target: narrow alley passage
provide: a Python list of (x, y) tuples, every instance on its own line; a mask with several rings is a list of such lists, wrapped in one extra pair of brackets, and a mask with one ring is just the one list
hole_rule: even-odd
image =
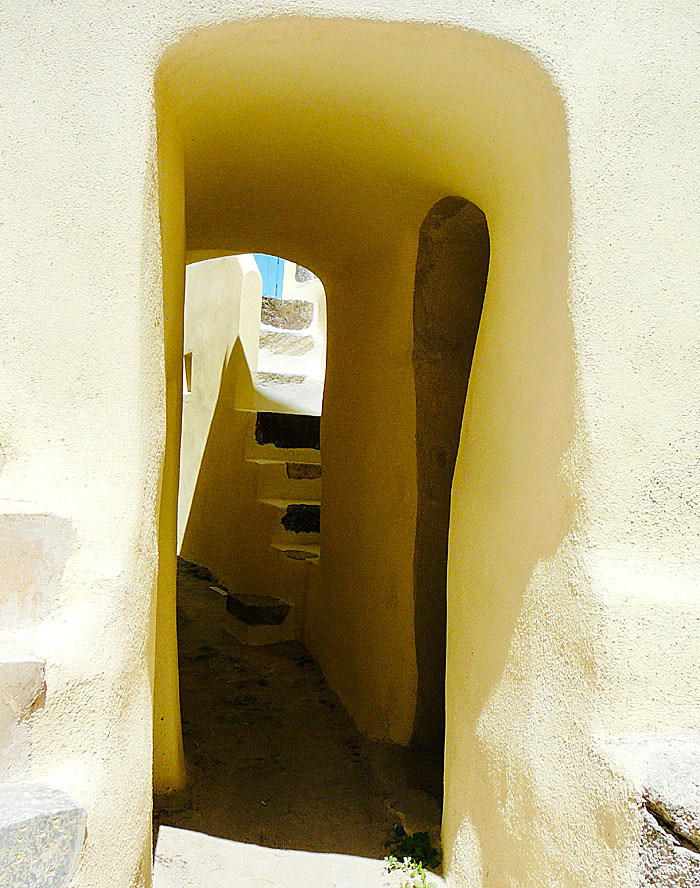
[(189, 785), (182, 797), (156, 809), (156, 826), (167, 825), (246, 843), (284, 849), (331, 852), (380, 859), (387, 854), (384, 844), (397, 821), (388, 808), (386, 796), (369, 765), (364, 744), (349, 716), (325, 682), (317, 664), (300, 643), (290, 642), (258, 647), (244, 646), (226, 631), (226, 598), (210, 588), (215, 583), (203, 571), (181, 564), (178, 573), (178, 625), (182, 716)]

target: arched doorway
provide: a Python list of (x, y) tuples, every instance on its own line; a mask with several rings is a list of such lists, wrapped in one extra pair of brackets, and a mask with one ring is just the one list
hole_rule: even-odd
[[(448, 848), (459, 847), (461, 825), (472, 817), (486, 832), (498, 806), (486, 804), (489, 775), (476, 738), (477, 719), (502, 671), (527, 577), (543, 553), (554, 552), (566, 530), (566, 487), (558, 470), (571, 422), (570, 330), (565, 303), (569, 207), (564, 114), (555, 88), (531, 58), (506, 43), (477, 34), (406, 25), (289, 19), (218, 28), (184, 39), (164, 60), (159, 83), (166, 303), (177, 317), (185, 249), (193, 253), (264, 251), (294, 257), (323, 276), (328, 292), (329, 353), (322, 434), (324, 450), (324, 560), (317, 587), (310, 589), (305, 641), (365, 735), (406, 745), (413, 737), (420, 675), (416, 645), (415, 544), (419, 496), (417, 438), (414, 305), (419, 231), (428, 210), (445, 195), (465, 195), (487, 216), (490, 241), (489, 283), (463, 420), (451, 508), (448, 596), (446, 824)], [(166, 787), (182, 777), (176, 754), (178, 727), (173, 678), (167, 568), (162, 571), (160, 676), (157, 680), (156, 758), (158, 782)], [(181, 345), (174, 320), (165, 356), (175, 399), (181, 375)], [(546, 352), (548, 370), (543, 377), (539, 356)]]

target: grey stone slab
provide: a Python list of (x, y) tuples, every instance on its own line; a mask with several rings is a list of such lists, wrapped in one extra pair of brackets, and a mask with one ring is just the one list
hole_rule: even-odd
[(63, 888), (74, 875), (85, 836), (86, 811), (64, 792), (42, 784), (13, 784), (0, 787), (0, 887), (5, 888)]

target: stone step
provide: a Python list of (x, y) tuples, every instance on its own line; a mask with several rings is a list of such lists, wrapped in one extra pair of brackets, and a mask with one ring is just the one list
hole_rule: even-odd
[(0, 661), (0, 782), (25, 779), (29, 770), (29, 740), (26, 726), (22, 722), (45, 691), (44, 662), (30, 657), (20, 659), (4, 659)]
[(280, 551), (293, 560), (311, 560), (315, 558), (319, 558), (321, 553), (320, 534), (297, 534), (285, 531), (281, 528), (281, 532), (277, 532), (273, 538), (271, 544), (272, 547)]
[(240, 594), (228, 592), (226, 608), (229, 616), (225, 625), (226, 630), (240, 642), (249, 645), (261, 645), (293, 640), (294, 636), (294, 618), (292, 605), (281, 599), (268, 596)]
[(0, 884), (17, 888), (65, 888), (75, 872), (85, 836), (86, 811), (64, 792), (42, 784), (25, 784), (0, 785)]
[(321, 518), (321, 508), (320, 504), (301, 504), (295, 503), (289, 505), (282, 516), (280, 522), (285, 531), (292, 532), (297, 536), (315, 534), (320, 534)]
[(304, 300), (280, 299), (272, 297), (263, 297), (261, 309), (261, 326), (279, 329), (298, 331), (307, 329), (312, 325), (314, 317), (314, 303)]
[(304, 379), (293, 384), (304, 386), (322, 384), (325, 373), (325, 354), (324, 337), (319, 334), (299, 333), (264, 328), (260, 330), (257, 369), (258, 377), (262, 374), (272, 383), (271, 377), (276, 376), (282, 378), (286, 376)]
[(271, 443), (280, 448), (308, 448), (320, 451), (320, 418), (312, 415), (293, 415), (265, 412), (259, 412), (256, 417), (254, 435), (256, 442), (262, 445)]
[(313, 504), (320, 505), (321, 499), (321, 467), (300, 465), (291, 463), (277, 463), (275, 464), (261, 465), (258, 471), (258, 500), (266, 504), (285, 509), (291, 504)]
[(294, 560), (307, 560), (318, 559), (321, 553), (320, 536), (320, 505), (291, 504), (282, 516), (273, 536), (271, 543), (272, 547), (282, 552), (288, 557)]
[(275, 355), (290, 357), (299, 357), (306, 356), (322, 343), (322, 337), (304, 333), (292, 332), (263, 328), (260, 333), (259, 342), (260, 351), (268, 351)]
[[(284, 556), (293, 561), (305, 563), (314, 566), (320, 565), (321, 555), (321, 547), (319, 545), (314, 547), (309, 547), (301, 549), (278, 549)], [(276, 545), (272, 548), (278, 548)]]
[(255, 374), (255, 380), (256, 388), (259, 386), (265, 387), (276, 386), (299, 386), (304, 384), (308, 380), (305, 375), (282, 372), (266, 372), (262, 371)]
[(2, 582), (0, 586), (0, 630), (15, 633), (22, 627), (28, 627), (47, 613), (51, 607), (60, 579), (73, 546), (74, 532), (69, 520), (35, 504), (18, 501), (0, 500), (0, 563), (2, 567)]
[(303, 374), (291, 374), (265, 371), (255, 373), (253, 380), (254, 396), (254, 406), (256, 410), (274, 411), (282, 415), (310, 414), (320, 416), (322, 409), (324, 383), (323, 379)]
[(321, 464), (320, 441), (320, 418), (316, 416), (259, 412), (251, 423), (245, 454), (246, 460), (261, 464), (272, 463)]
[(276, 447), (272, 444), (260, 445), (254, 441), (250, 441), (246, 444), (245, 455), (246, 461), (256, 463), (260, 465), (293, 463), (303, 465), (321, 465), (321, 451), (304, 448), (285, 449)]
[(315, 564), (320, 563), (321, 549), (320, 543), (316, 544), (310, 543), (298, 543), (292, 544), (273, 541), (271, 545), (289, 559), (295, 561), (302, 561), (311, 564)]
[[(155, 852), (153, 888), (260, 888), (374, 888), (398, 888), (410, 878), (402, 871), (388, 872), (384, 861), (345, 854), (321, 853), (265, 847), (218, 838), (194, 831), (161, 826)], [(440, 876), (429, 873), (426, 884), (441, 888), (446, 884)]]

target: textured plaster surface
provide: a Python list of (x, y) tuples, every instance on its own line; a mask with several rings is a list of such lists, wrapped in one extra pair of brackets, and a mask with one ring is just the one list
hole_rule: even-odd
[[(61, 0), (50, 4), (12, 3), (0, 23), (0, 79), (5, 117), (0, 135), (4, 394), (0, 406), (1, 496), (38, 502), (70, 521), (75, 537), (64, 570), (36, 627), (51, 693), (31, 720), (34, 775), (55, 772), (88, 809), (88, 838), (73, 888), (130, 888), (148, 883), (157, 508), (163, 508), (160, 609), (170, 647), (162, 656), (156, 724), (165, 727), (157, 764), (165, 782), (180, 780), (174, 650), (175, 462), (171, 445), (163, 475), (166, 375), (172, 396), (166, 415), (177, 433), (183, 342), (163, 354), (164, 327), (175, 317), (185, 248), (177, 137), (161, 170), (177, 188), (161, 195), (171, 240), (161, 265), (153, 75), (164, 53), (184, 37), (206, 47), (208, 27), (230, 26), (206, 77), (194, 77), (220, 107), (219, 82), (232, 58), (245, 61), (228, 99), (248, 94), (266, 136), (271, 114), (290, 109), (302, 122), (303, 140), (260, 143), (251, 127), (228, 129), (236, 151), (203, 149), (237, 166), (239, 190), (218, 192), (231, 224), (256, 249), (293, 257), (323, 276), (329, 299), (328, 429), (324, 439), (324, 502), (325, 527), (342, 526), (335, 548), (324, 539), (330, 582), (334, 612), (317, 621), (319, 657), (345, 666), (327, 672), (364, 724), (401, 738), (410, 732), (415, 684), (411, 637), (411, 574), (406, 540), (415, 524), (414, 475), (398, 455), (413, 438), (407, 316), (418, 228), (429, 207), (444, 194), (462, 194), (485, 211), (492, 239), (492, 264), (453, 492), (449, 586), (445, 844), (451, 885), (633, 886), (637, 877), (637, 819), (624, 785), (591, 751), (591, 735), (697, 729), (698, 681), (676, 664), (697, 661), (698, 465), (697, 293), (700, 289), (697, 71), (700, 52), (695, 4), (491, 0), (388, 3), (383, 0), (154, 0), (125, 6)], [(217, 190), (190, 176), (193, 249), (215, 228)], [(344, 627), (369, 602), (378, 603), (360, 642), (322, 632), (329, 623)], [(268, 16), (281, 33), (236, 37), (238, 26)], [(353, 473), (341, 444), (363, 429)], [(304, 183), (281, 203), (276, 183)], [(295, 64), (276, 54), (281, 45), (300, 49)], [(380, 447), (375, 442), (388, 414), (396, 420)], [(343, 324), (358, 304), (361, 325)], [(376, 534), (378, 513), (395, 518)]]

